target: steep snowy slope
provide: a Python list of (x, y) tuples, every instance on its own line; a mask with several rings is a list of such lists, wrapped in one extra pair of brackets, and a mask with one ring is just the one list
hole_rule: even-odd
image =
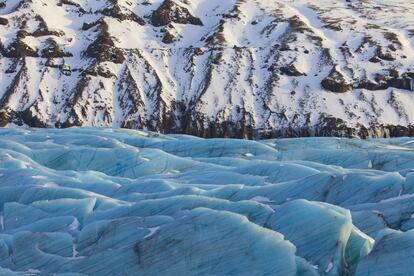
[(327, 135), (354, 136), (397, 136), (414, 134), (414, 20), (412, 14), (414, 4), (400, 0), (383, 1), (319, 0), (275, 1), (267, 0), (4, 0), (0, 4), (0, 71), (0, 125), (5, 127), (9, 123), (41, 127), (94, 126), (107, 126), (149, 129), (164, 132), (188, 133), (202, 136), (251, 137)]

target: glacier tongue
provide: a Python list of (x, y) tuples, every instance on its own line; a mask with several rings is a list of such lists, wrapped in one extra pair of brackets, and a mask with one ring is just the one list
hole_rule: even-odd
[(414, 202), (414, 143), (412, 138), (362, 140), (331, 138), (276, 139), (258, 141), (207, 139), (178, 135), (162, 135), (150, 132), (114, 129), (18, 129), (2, 128), (0, 132), (0, 275), (221, 275), (396, 275), (409, 275), (413, 268), (409, 256), (414, 255)]

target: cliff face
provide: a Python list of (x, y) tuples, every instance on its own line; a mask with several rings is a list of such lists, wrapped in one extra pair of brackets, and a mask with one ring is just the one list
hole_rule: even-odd
[(380, 137), (414, 135), (414, 22), (411, 18), (414, 5), (395, 1), (322, 1), (218, 0), (105, 0), (9, 0), (0, 2), (0, 127), (12, 124), (40, 127), (99, 126), (138, 128), (171, 133), (185, 133), (207, 137), (229, 137), (250, 138), (282, 136), (343, 136)]

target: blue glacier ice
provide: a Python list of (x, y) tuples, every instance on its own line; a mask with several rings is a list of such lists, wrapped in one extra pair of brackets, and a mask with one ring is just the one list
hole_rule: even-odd
[(378, 139), (368, 140), (327, 138), (278, 139), (254, 141), (219, 139), (204, 139), (182, 135), (168, 135), (132, 130), (79, 128), (63, 129), (20, 129), (2, 128), (0, 132), (0, 275), (256, 275), (413, 275), (414, 237), (414, 138)]

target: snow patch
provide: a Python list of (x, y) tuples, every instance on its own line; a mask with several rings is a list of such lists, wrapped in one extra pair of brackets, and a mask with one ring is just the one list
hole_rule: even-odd
[(157, 232), (160, 227), (151, 227), (153, 228), (148, 228), (149, 232), (144, 238), (145, 239), (146, 239), (152, 236)]
[(68, 225), (68, 229), (72, 231), (78, 230), (79, 229), (81, 225), (77, 218), (76, 217), (70, 225)]
[(267, 203), (272, 201), (269, 198), (261, 196), (255, 196), (249, 200), (254, 201), (261, 203)]
[(33, 179), (42, 180), (47, 180), (48, 178), (49, 177), (38, 175), (34, 176), (32, 176)]
[(333, 262), (330, 262), (327, 267), (325, 271), (325, 273), (329, 273), (333, 268), (334, 266)]

